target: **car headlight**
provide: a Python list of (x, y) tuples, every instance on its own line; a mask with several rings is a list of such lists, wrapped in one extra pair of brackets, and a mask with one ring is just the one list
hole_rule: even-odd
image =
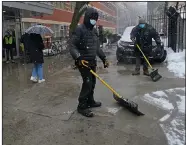
[(124, 47), (130, 45), (126, 42), (122, 41), (118, 41), (118, 47)]
[(119, 39), (118, 43), (118, 47), (122, 47), (121, 42)]

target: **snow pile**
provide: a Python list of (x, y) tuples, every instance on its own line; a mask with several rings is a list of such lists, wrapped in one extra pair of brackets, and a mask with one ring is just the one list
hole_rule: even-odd
[(117, 108), (107, 107), (108, 112), (114, 115), (122, 108)]
[(167, 67), (169, 70), (170, 71), (174, 73), (175, 75), (176, 76), (180, 78), (185, 78), (185, 50), (182, 52), (176, 53), (171, 50), (171, 48), (168, 48), (167, 51), (167, 63), (168, 63)]
[(169, 97), (166, 95), (167, 94), (162, 91), (157, 91), (152, 93), (158, 96), (165, 96), (167, 98)]
[(180, 120), (180, 118), (178, 117), (176, 118), (170, 122), (170, 125), (162, 124), (159, 125), (162, 127), (162, 128), (167, 137), (168, 141), (168, 144), (171, 145), (185, 145), (185, 128), (184, 130), (185, 126), (184, 121)]
[(184, 114), (185, 112), (185, 96), (183, 96), (178, 94), (175, 96), (179, 97), (180, 101), (177, 102), (177, 107), (178, 105), (179, 112)]
[[(153, 105), (155, 104), (157, 107), (165, 110), (170, 110), (174, 109), (173, 105), (166, 99), (165, 99), (160, 96), (160, 98), (155, 98), (153, 97), (149, 94), (145, 94), (144, 97), (144, 101), (145, 101)], [(162, 90), (161, 94), (165, 93), (163, 91)]]
[[(185, 96), (182, 94), (185, 94), (185, 87), (181, 88), (175, 88), (162, 91), (159, 91), (153, 92), (150, 94), (145, 94), (143, 97), (145, 101), (153, 105), (168, 111), (169, 112), (158, 121), (160, 121), (160, 125), (167, 138), (169, 145), (185, 145), (185, 103)], [(173, 104), (168, 100), (170, 95), (167, 94), (173, 94), (174, 96), (174, 92), (176, 94), (175, 97), (176, 104), (175, 108), (178, 108), (178, 112), (175, 113)], [(177, 96), (178, 100), (176, 98)], [(179, 94), (181, 93), (182, 95)], [(155, 97), (153, 96), (156, 95)], [(169, 119), (170, 121), (167, 120)]]
[(132, 30), (135, 26), (129, 26), (131, 27), (127, 27), (124, 32), (120, 40), (126, 42), (132, 42), (132, 40), (130, 38), (130, 34)]

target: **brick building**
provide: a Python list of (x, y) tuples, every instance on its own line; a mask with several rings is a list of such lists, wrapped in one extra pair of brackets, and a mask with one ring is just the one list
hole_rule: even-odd
[[(4, 36), (6, 31), (10, 30), (11, 32), (12, 30), (12, 34), (15, 38), (16, 42), (16, 49), (13, 50), (14, 59), (19, 57), (19, 46), (21, 35), (24, 32), (22, 26), (22, 18), (25, 17), (31, 17), (33, 13), (34, 14), (40, 15), (42, 14), (49, 15), (53, 13), (53, 6), (47, 3), (43, 2), (33, 2), (15, 1), (3, 1), (2, 4), (2, 34), (4, 38)], [(3, 60), (6, 60), (6, 54), (4, 48), (3, 51)]]
[[(54, 9), (53, 14), (49, 15), (43, 14), (45, 15), (37, 15), (37, 13), (33, 14), (32, 13), (32, 17), (23, 16), (22, 21), (23, 29), (25, 30), (29, 27), (36, 24), (37, 23), (41, 23), (41, 24), (49, 26), (54, 32), (54, 37), (59, 37), (68, 36), (68, 31), (70, 23), (71, 23), (74, 10), (76, 2), (69, 2), (71, 1), (66, 2), (62, 1), (64, 2), (56, 1), (57, 2), (52, 1), (54, 2), (47, 2), (54, 6)], [(102, 25), (104, 29), (108, 29), (113, 32), (115, 33), (116, 29), (116, 8), (113, 2), (90, 2), (89, 5), (92, 6), (98, 10), (99, 14), (99, 19), (97, 25)], [(80, 23), (84, 22), (83, 21), (83, 15), (80, 20)]]

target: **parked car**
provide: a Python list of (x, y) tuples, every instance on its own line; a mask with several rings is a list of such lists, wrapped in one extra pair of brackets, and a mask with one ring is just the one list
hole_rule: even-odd
[[(131, 27), (127, 27), (124, 32), (120, 40), (118, 41), (117, 46), (116, 55), (118, 62), (129, 63), (129, 64), (132, 63), (132, 64), (135, 63), (134, 45), (134, 44), (130, 38), (130, 34), (132, 30), (135, 26), (129, 26)], [(161, 42), (161, 46), (162, 50), (159, 56), (158, 57), (155, 55), (155, 51), (157, 47), (156, 43), (154, 39), (152, 39), (152, 44), (153, 50), (152, 48), (152, 53), (149, 58), (149, 60), (151, 63), (154, 62), (161, 63), (166, 59), (167, 55), (166, 49), (165, 51), (164, 49), (164, 44), (165, 43)]]

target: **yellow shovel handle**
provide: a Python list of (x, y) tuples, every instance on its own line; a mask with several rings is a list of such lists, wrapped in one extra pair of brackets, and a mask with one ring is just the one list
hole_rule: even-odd
[(152, 67), (150, 63), (140, 48), (138, 44), (136, 44), (137, 47), (140, 51), (148, 64), (151, 69), (152, 69)]
[[(100, 77), (98, 76), (98, 74), (94, 72), (92, 69), (89, 68), (86, 64), (88, 64), (88, 62), (84, 60), (82, 60), (83, 67), (84, 66), (90, 69), (90, 71), (95, 77), (98, 78), (108, 89), (110, 89), (118, 98), (122, 98), (121, 95), (118, 93)], [(86, 64), (85, 63), (86, 63)]]

